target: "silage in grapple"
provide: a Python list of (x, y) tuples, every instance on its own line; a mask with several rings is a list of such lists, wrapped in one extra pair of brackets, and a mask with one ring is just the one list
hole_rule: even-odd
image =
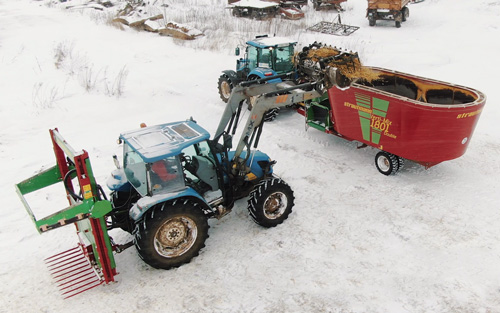
[[(368, 67), (364, 67), (361, 63), (359, 58), (356, 54), (348, 53), (344, 53), (339, 59), (330, 61), (326, 65), (337, 68), (340, 72), (343, 75), (351, 81), (357, 78), (361, 78), (367, 81), (372, 81), (379, 78), (379, 73), (375, 71)], [(325, 46), (317, 49), (310, 49), (307, 57), (315, 62), (318, 62), (325, 59), (333, 56), (337, 56), (342, 53), (341, 51), (336, 48), (329, 46)]]
[[(370, 83), (376, 80), (384, 79), (385, 75), (377, 70), (370, 67), (363, 66), (357, 54), (347, 53), (341, 57), (326, 64), (326, 65), (337, 68), (343, 76), (344, 75), (350, 82), (360, 79)], [(426, 95), (427, 91), (431, 89), (438, 90), (449, 90), (453, 93), (454, 89), (449, 86), (430, 83), (425, 83), (421, 81), (417, 81), (406, 77), (399, 77), (402, 79), (408, 79), (418, 87), (418, 93), (417, 98), (424, 102), (427, 102)], [(309, 50), (307, 57), (315, 62), (323, 61), (329, 57), (336, 56), (343, 52), (334, 47), (328, 46), (324, 46), (319, 48)], [(466, 96), (474, 97), (471, 93), (467, 91), (463, 91)]]

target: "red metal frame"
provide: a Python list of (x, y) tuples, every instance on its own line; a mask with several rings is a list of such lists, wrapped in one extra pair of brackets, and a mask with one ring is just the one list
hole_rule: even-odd
[[(74, 223), (78, 233), (92, 232), (95, 243), (86, 243), (80, 235), (79, 238), (80, 242), (78, 247), (66, 251), (49, 258), (46, 261), (55, 277), (64, 296), (68, 298), (104, 283), (113, 282), (117, 272), (112, 260), (113, 256), (109, 255), (112, 248), (107, 235), (103, 233), (106, 229), (106, 224), (103, 217), (95, 218), (89, 216), (90, 229), (79, 229), (79, 223)], [(84, 150), (71, 156), (76, 170), (76, 175), (80, 186), (80, 190), (84, 201), (95, 201), (98, 193), (97, 185), (91, 172), (88, 153)], [(57, 128), (50, 131), (51, 138), (56, 159), (62, 180), (70, 169), (67, 161), (65, 152), (56, 139)], [(75, 204), (68, 190), (66, 190), (67, 197), (70, 206)], [(67, 180), (67, 188), (74, 192), (74, 187), (71, 180)], [(59, 269), (59, 268), (68, 264), (67, 268)], [(92, 265), (98, 264), (101, 265), (96, 268)], [(70, 149), (68, 144), (64, 149)], [(59, 274), (62, 270), (64, 274)], [(70, 256), (67, 252), (71, 252)]]
[(96, 248), (100, 258), (101, 258), (102, 272), (105, 283), (114, 282), (114, 277), (117, 273), (116, 268), (111, 267), (110, 257), (108, 253), (107, 243), (105, 239), (104, 240), (103, 228), (106, 225), (101, 225), (102, 221), (99, 219), (90, 218), (90, 220), (92, 227), (93, 234), (96, 241)]

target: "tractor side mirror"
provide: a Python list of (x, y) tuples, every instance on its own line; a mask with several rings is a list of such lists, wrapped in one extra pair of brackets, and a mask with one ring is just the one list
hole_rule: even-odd
[(113, 155), (113, 160), (115, 165), (117, 169), (120, 169), (121, 168), (120, 163), (116, 155)]

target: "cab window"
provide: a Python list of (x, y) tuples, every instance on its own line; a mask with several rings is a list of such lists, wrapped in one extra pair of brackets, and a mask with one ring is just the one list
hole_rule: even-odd
[(150, 190), (151, 195), (154, 195), (164, 193), (173, 192), (181, 189), (185, 187), (184, 179), (180, 162), (178, 156), (171, 156), (154, 162), (147, 165), (148, 171)]
[(146, 164), (139, 154), (128, 146), (126, 143), (124, 146), (124, 169), (127, 179), (133, 186), (142, 196), (146, 196), (148, 192), (147, 182), (146, 175)]
[(251, 70), (257, 67), (257, 60), (258, 50), (257, 48), (252, 46), (248, 46), (247, 49), (248, 68)]

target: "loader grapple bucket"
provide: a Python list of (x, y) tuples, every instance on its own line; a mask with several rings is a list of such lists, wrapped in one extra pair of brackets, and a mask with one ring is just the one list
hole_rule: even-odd
[[(114, 281), (114, 277), (117, 273), (113, 253), (113, 245), (108, 233), (105, 217), (111, 210), (111, 204), (100, 191), (94, 177), (87, 152), (83, 150), (76, 152), (61, 136), (55, 128), (50, 132), (57, 163), (56, 165), (16, 185), (16, 190), (28, 213), (32, 219), (38, 231), (42, 233), (64, 226), (74, 224), (76, 229), (79, 240), (77, 247), (55, 255), (46, 259), (48, 267), (65, 298), (69, 298), (103, 283), (108, 283)], [(40, 219), (36, 218), (25, 197), (29, 193), (48, 187), (57, 183), (62, 183), (70, 206)], [(75, 191), (71, 178), (77, 178), (80, 191)]]
[(61, 292), (62, 296), (66, 299), (98, 286), (104, 282), (104, 278), (100, 270), (96, 265), (91, 263), (88, 257), (84, 252), (87, 248), (80, 245), (76, 247), (60, 253), (45, 259), (47, 265), (52, 276)]

